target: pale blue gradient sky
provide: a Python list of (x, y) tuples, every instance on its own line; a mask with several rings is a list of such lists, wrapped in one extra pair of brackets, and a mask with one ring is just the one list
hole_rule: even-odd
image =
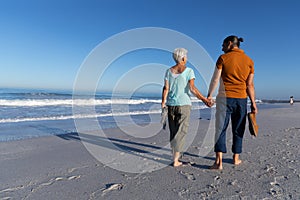
[[(243, 37), (245, 41), (240, 47), (255, 61), (255, 82), (258, 98), (286, 99), (292, 94), (296, 99), (300, 99), (299, 77), (300, 73), (299, 38), (300, 33), (299, 12), (300, 4), (299, 0), (231, 1), (219, 1), (189, 0), (185, 1), (169, 0), (101, 0), (95, 1), (53, 0), (49, 1), (29, 0), (2, 0), (0, 4), (0, 88), (26, 88), (49, 89), (72, 89), (76, 75), (83, 61), (88, 55), (99, 43), (116, 34), (133, 28), (150, 27), (161, 27), (171, 29), (183, 33), (195, 40), (204, 47), (211, 57), (215, 61), (221, 53), (221, 43), (226, 36), (233, 34)], [(136, 55), (135, 60), (125, 59), (123, 70), (129, 70), (139, 64), (155, 62), (170, 65), (174, 64), (170, 55), (169, 59), (166, 53), (156, 56), (154, 51), (153, 55), (144, 57)], [(109, 87), (100, 89), (109, 90)]]

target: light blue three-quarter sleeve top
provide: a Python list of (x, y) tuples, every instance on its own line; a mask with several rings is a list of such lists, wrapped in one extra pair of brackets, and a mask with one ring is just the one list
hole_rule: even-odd
[(194, 71), (190, 68), (186, 68), (181, 74), (173, 74), (170, 69), (167, 70), (165, 74), (165, 78), (164, 79), (168, 81), (169, 85), (169, 92), (167, 97), (167, 101), (166, 105), (171, 106), (176, 106), (191, 105), (191, 103), (189, 91), (190, 90), (189, 85), (189, 80), (194, 79), (195, 79)]

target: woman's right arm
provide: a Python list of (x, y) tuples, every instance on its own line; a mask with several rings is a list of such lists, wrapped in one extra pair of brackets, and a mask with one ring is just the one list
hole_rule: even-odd
[(162, 93), (162, 101), (161, 106), (162, 108), (166, 107), (166, 103), (167, 97), (169, 90), (169, 84), (167, 80), (165, 80), (164, 83), (164, 85)]

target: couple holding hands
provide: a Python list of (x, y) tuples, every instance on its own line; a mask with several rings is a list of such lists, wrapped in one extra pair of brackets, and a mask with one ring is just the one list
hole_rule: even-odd
[[(229, 36), (223, 40), (222, 50), (224, 53), (218, 58), (213, 76), (211, 80), (207, 97), (204, 97), (194, 84), (195, 77), (194, 72), (191, 68), (186, 67), (187, 59), (187, 50), (183, 48), (178, 48), (174, 50), (173, 55), (176, 64), (167, 70), (164, 79), (164, 85), (162, 95), (162, 109), (168, 107), (168, 121), (170, 133), (170, 140), (173, 156), (173, 166), (177, 167), (182, 165), (179, 159), (183, 150), (185, 137), (188, 131), (191, 107), (191, 103), (189, 91), (209, 107), (213, 106), (216, 102), (215, 143), (214, 150), (216, 154), (215, 163), (209, 168), (222, 170), (222, 155), (227, 152), (226, 147), (226, 132), (230, 119), (232, 124), (233, 142), (232, 146), (233, 158), (233, 164), (237, 165), (241, 163), (239, 156), (242, 151), (242, 143), (245, 130), (247, 113), (247, 97), (249, 97), (251, 104), (251, 113), (257, 113), (257, 109), (255, 101), (255, 93), (253, 80), (254, 78), (254, 62), (244, 52), (240, 47), (240, 42), (243, 42), (243, 39), (236, 36)], [(219, 90), (215, 103), (212, 96), (219, 83)]]

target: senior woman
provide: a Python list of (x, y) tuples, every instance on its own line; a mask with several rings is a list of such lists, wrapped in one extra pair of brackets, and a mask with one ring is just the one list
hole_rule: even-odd
[(168, 106), (168, 120), (170, 132), (170, 140), (173, 156), (173, 166), (176, 167), (183, 165), (179, 160), (181, 153), (183, 150), (186, 135), (188, 131), (190, 115), (191, 107), (191, 102), (190, 98), (189, 91), (193, 94), (199, 99), (209, 106), (210, 101), (201, 94), (194, 84), (195, 75), (193, 69), (186, 67), (187, 59), (187, 50), (183, 48), (176, 48), (173, 53), (173, 59), (175, 60), (176, 64), (167, 70), (165, 74), (164, 81), (164, 85), (162, 95), (162, 109)]

